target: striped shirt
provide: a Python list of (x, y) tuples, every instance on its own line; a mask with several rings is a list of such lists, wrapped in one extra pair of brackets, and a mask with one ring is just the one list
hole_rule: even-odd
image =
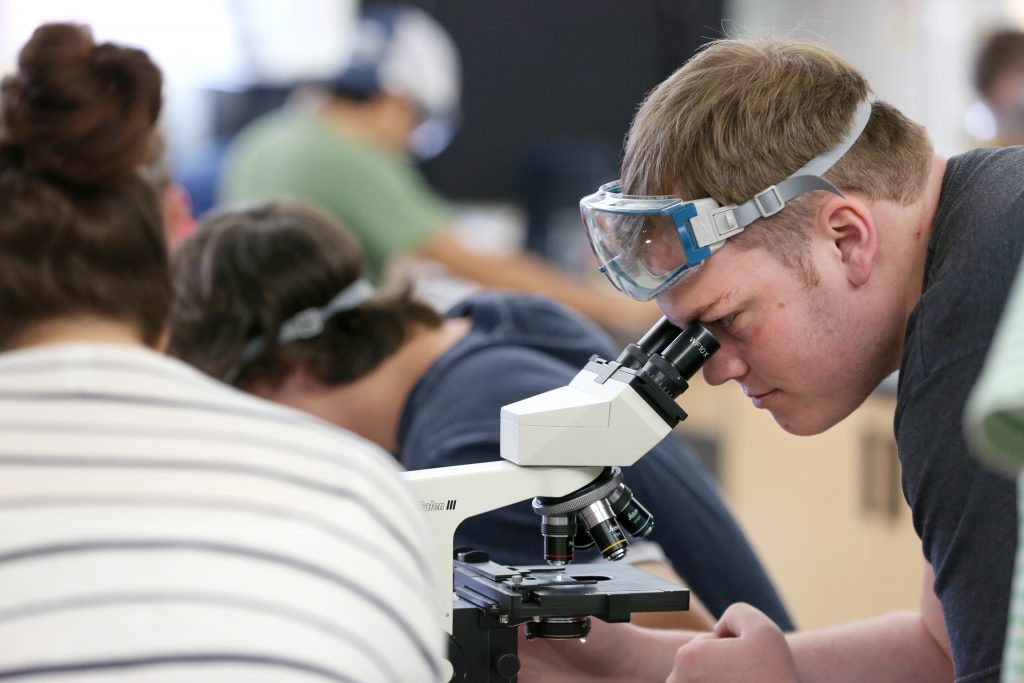
[(378, 681), (400, 683), (440, 681), (443, 635), (433, 606), (425, 526), (389, 455), (360, 439), (299, 413), (255, 399), (213, 381), (184, 364), (139, 347), (93, 344), (38, 347), (0, 355), (0, 681), (114, 683)]

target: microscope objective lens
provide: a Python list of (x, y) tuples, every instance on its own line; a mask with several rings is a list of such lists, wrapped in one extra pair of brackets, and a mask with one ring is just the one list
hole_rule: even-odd
[(547, 563), (554, 565), (565, 565), (571, 562), (574, 556), (573, 542), (576, 531), (576, 525), (575, 515), (571, 516), (542, 516), (541, 531), (544, 543), (544, 558)]
[(624, 536), (615, 521), (608, 519), (589, 529), (603, 557), (611, 561), (616, 561), (624, 558), (627, 552), (628, 544)]
[(586, 549), (596, 545), (590, 534), (589, 530), (582, 518), (578, 518), (576, 533), (573, 542), (574, 547), (578, 549)]
[(594, 542), (604, 558), (614, 561), (621, 559), (626, 555), (628, 544), (615, 518), (613, 510), (607, 500), (599, 500), (580, 511), (579, 515), (585, 523)]
[(608, 498), (617, 520), (623, 529), (635, 538), (649, 535), (653, 529), (653, 515), (636, 499), (627, 485), (622, 483)]

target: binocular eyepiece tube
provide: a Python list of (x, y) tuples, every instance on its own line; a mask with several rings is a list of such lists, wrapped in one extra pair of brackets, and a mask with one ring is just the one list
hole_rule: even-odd
[(647, 358), (655, 354), (660, 355), (676, 366), (685, 379), (689, 379), (720, 346), (712, 334), (698, 322), (691, 323), (684, 328), (680, 328), (663, 316), (658, 322), (647, 331), (639, 341), (626, 347), (617, 359), (620, 364), (637, 369), (643, 364), (636, 364), (635, 359), (641, 354)]

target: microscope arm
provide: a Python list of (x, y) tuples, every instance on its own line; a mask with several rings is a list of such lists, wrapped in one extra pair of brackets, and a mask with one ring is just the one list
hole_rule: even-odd
[[(452, 635), (453, 536), (458, 525), (469, 517), (537, 496), (563, 496), (586, 485), (602, 473), (602, 466), (560, 467), (522, 467), (506, 461), (484, 463), (406, 472), (402, 475), (412, 489), (424, 512), (433, 541), (433, 562), (437, 601), (443, 628)], [(541, 545), (538, 537), (538, 554)]]

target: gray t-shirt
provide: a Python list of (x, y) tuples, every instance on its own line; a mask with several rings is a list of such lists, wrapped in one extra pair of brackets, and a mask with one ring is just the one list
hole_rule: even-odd
[(924, 552), (936, 573), (935, 587), (949, 634), (957, 683), (995, 683), (999, 679), (1017, 534), (1015, 483), (987, 469), (968, 453), (961, 426), (965, 401), (980, 372), (1021, 256), (1024, 243), (1024, 148), (975, 150), (950, 159), (942, 184), (940, 200), (928, 248), (922, 297), (908, 319), (894, 427), (903, 471), (903, 487)]

